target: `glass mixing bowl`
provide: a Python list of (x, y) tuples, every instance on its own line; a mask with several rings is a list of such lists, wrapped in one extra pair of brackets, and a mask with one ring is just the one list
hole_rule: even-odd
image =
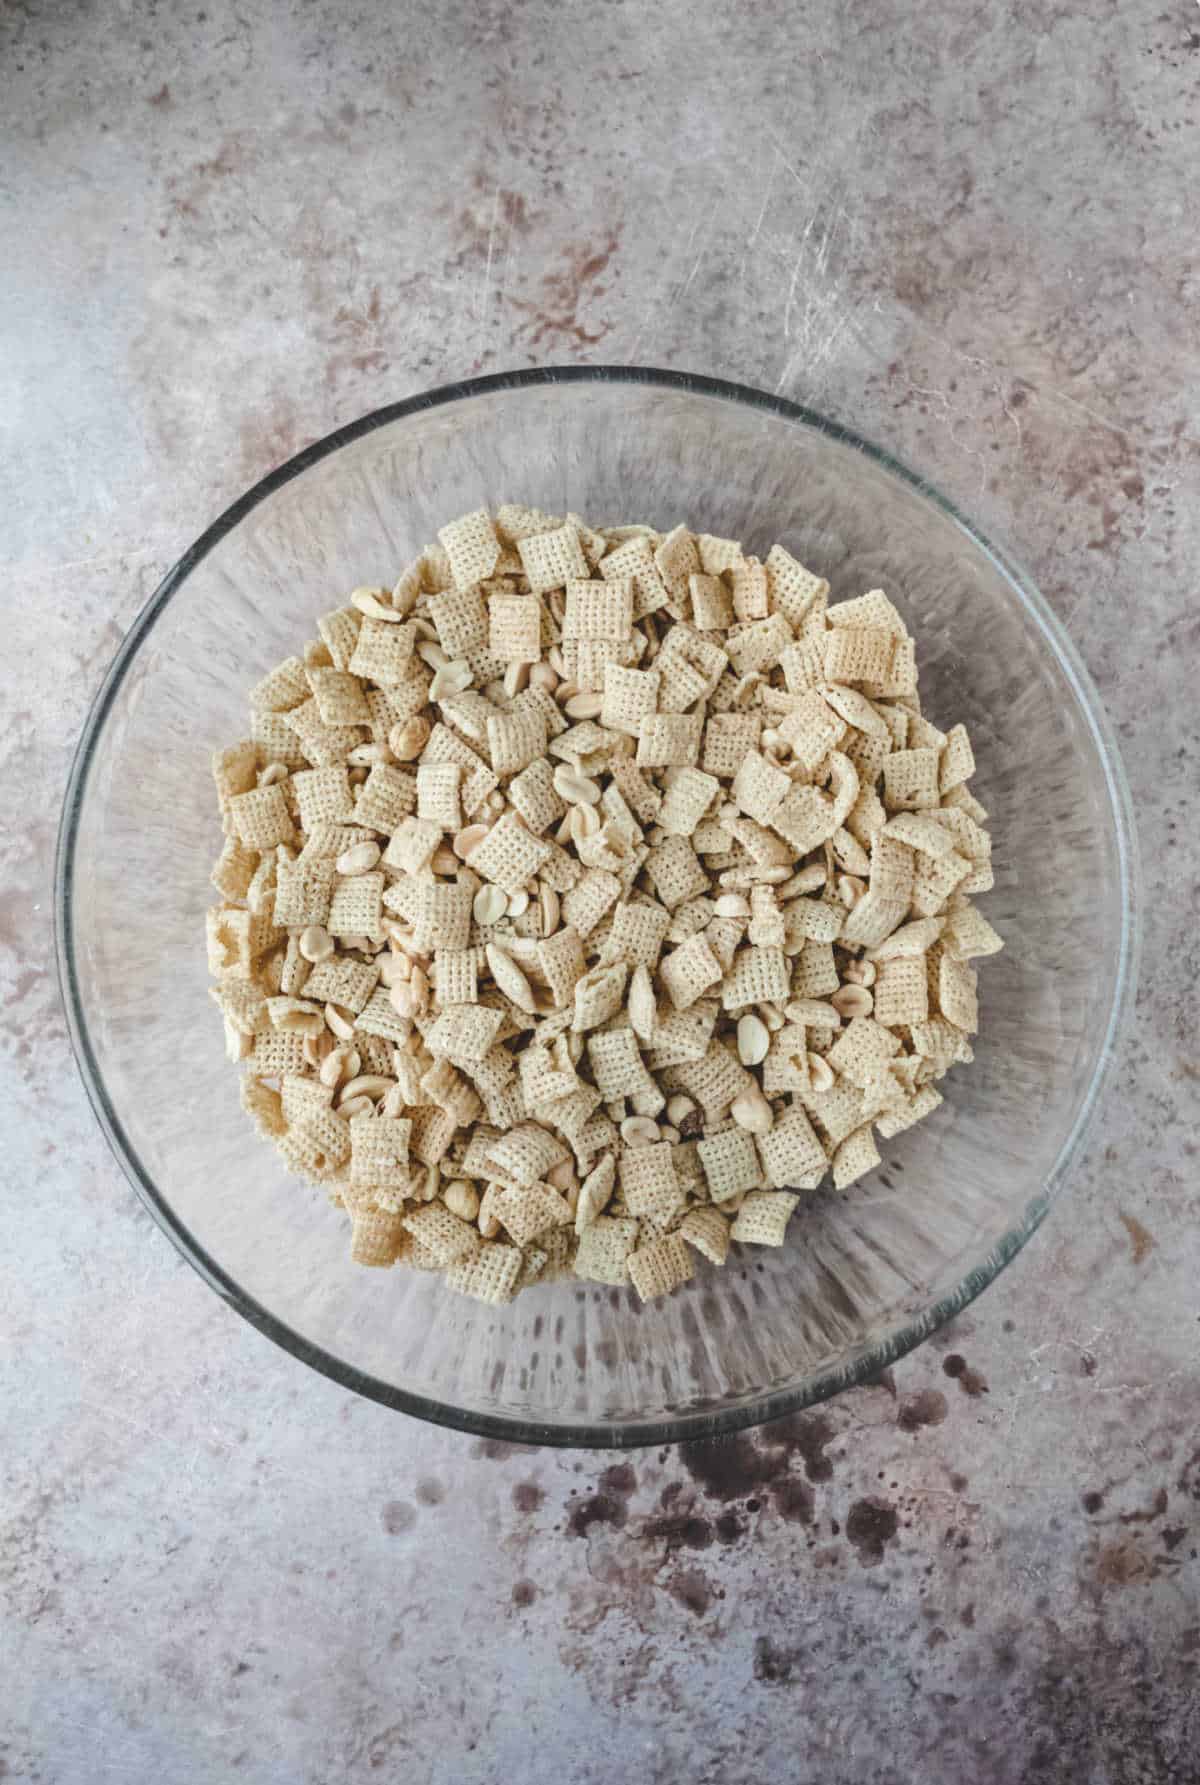
[[(73, 768), (60, 834), (56, 906), (60, 968), (74, 1046), (94, 1109), (125, 1172), (180, 1251), (241, 1314), (309, 1365), (381, 1403), (472, 1432), (542, 1443), (627, 1446), (711, 1435), (794, 1411), (871, 1376), (926, 1337), (994, 1280), (1038, 1226), (1076, 1154), (1132, 992), (1136, 950), (1134, 841), (1125, 784), (1110, 730), (1079, 658), (1034, 587), (927, 485), (872, 446), (791, 403), (747, 389), (686, 375), (621, 368), (536, 371), (479, 379), (379, 410), (311, 447), (255, 486), (205, 532), (168, 575), (125, 638), (89, 716)], [(388, 582), (440, 525), (465, 510), (506, 499), (611, 522), (640, 518), (666, 529), (681, 519), (764, 552), (776, 538), (830, 579), (835, 600), (881, 585), (900, 601), (919, 643), (925, 710), (942, 725), (967, 722), (980, 765), (972, 787), (992, 815), (997, 885), (980, 903), (1008, 946), (980, 966), (981, 1024), (974, 1065), (951, 1072), (937, 1116), (883, 1146), (884, 1165), (847, 1194), (807, 1194), (782, 1249), (743, 1249), (661, 1302), (571, 1281), (535, 1288), (500, 1310), (457, 1296), (430, 1275), (352, 1267), (344, 1215), (284, 1170), (244, 1117), (207, 984), (203, 921), (219, 839), (208, 752), (245, 734), (250, 685), (315, 632), (315, 620), (358, 584)]]

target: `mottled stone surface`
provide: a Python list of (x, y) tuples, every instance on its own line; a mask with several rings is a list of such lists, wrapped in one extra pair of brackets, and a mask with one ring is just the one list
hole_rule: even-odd
[[(275, 1785), (367, 1779), (574, 1781), (1184, 1781), (1200, 1778), (1200, 1447), (1196, 773), (1200, 633), (1194, 123), (1200, 88), (1200, 10), (1179, 0), (990, 6), (565, 4), (149, 6), (15, 1), (0, 12), (0, 434), (5, 638), (0, 746), (7, 791), (0, 890), (4, 1145), (0, 1605), (0, 1777), (49, 1785), (240, 1778)], [(557, 361), (653, 362), (738, 376), (825, 408), (926, 471), (1033, 568), (1091, 667), (1122, 738), (1144, 848), (1147, 945), (1137, 1015), (1083, 1160), (1045, 1230), (984, 1299), (879, 1385), (730, 1444), (629, 1456), (520, 1451), (427, 1428), (345, 1394), (257, 1336), (178, 1260), (108, 1158), (70, 1063), (50, 960), (52, 840), (71, 744), (121, 633), (172, 560), (223, 505), (304, 442), (382, 402), (474, 370)]]

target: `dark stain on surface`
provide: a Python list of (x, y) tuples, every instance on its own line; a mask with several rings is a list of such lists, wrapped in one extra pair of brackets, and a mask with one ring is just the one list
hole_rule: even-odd
[(886, 1545), (894, 1540), (898, 1529), (899, 1517), (896, 1509), (887, 1502), (877, 1497), (868, 1497), (857, 1501), (850, 1508), (846, 1523), (846, 1536), (854, 1547), (863, 1566), (870, 1567), (882, 1562)]
[(569, 247), (564, 252), (562, 265), (543, 276), (541, 299), (535, 303), (517, 302), (517, 307), (529, 312), (530, 345), (539, 346), (547, 342), (568, 342), (580, 348), (594, 345), (610, 332), (612, 324), (602, 320), (589, 330), (579, 314), (591, 301), (603, 295), (607, 287), (599, 283), (619, 246), (619, 237), (612, 232), (602, 246)]
[(771, 1485), (771, 1496), (776, 1509), (786, 1521), (807, 1526), (812, 1523), (815, 1509), (815, 1498), (811, 1487), (804, 1481), (791, 1477), (786, 1477)]
[(416, 1497), (419, 1502), (428, 1506), (436, 1506), (444, 1500), (446, 1491), (443, 1485), (434, 1478), (423, 1478), (418, 1484), (416, 1490)]
[(767, 1685), (783, 1685), (790, 1681), (794, 1667), (801, 1657), (797, 1651), (783, 1647), (762, 1634), (754, 1640), (753, 1672), (755, 1679)]
[(969, 1478), (962, 1474), (957, 1472), (952, 1472), (949, 1479), (951, 1488), (957, 1493), (963, 1493), (969, 1485)]
[(1132, 1260), (1135, 1265), (1141, 1264), (1149, 1253), (1154, 1248), (1156, 1243), (1151, 1233), (1137, 1218), (1119, 1210), (1119, 1217), (1129, 1237)]
[(901, 1404), (897, 1416), (897, 1425), (905, 1432), (914, 1433), (922, 1428), (943, 1423), (948, 1416), (948, 1403), (944, 1394), (936, 1390), (924, 1390), (905, 1399)]
[(1098, 1514), (1104, 1506), (1104, 1498), (1103, 1493), (1097, 1490), (1091, 1490), (1082, 1494), (1081, 1503), (1085, 1511), (1091, 1516)]
[(724, 1544), (736, 1543), (744, 1534), (746, 1529), (745, 1523), (734, 1510), (727, 1510), (718, 1515), (714, 1523), (714, 1528), (718, 1541)]
[(1127, 1536), (1100, 1548), (1096, 1559), (1095, 1576), (1100, 1585), (1106, 1587), (1124, 1587), (1148, 1582), (1156, 1576), (1154, 1566), (1133, 1538)]
[(618, 1496), (602, 1493), (596, 1493), (581, 1500), (571, 1508), (567, 1523), (567, 1534), (572, 1537), (586, 1537), (594, 1526), (606, 1526), (616, 1529), (623, 1527), (627, 1517), (627, 1509), (624, 1500)]
[(633, 1468), (628, 1462), (610, 1466), (604, 1471), (600, 1479), (601, 1489), (606, 1492), (627, 1498), (635, 1492), (637, 1487), (637, 1478)]
[(545, 1500), (545, 1494), (540, 1485), (534, 1482), (527, 1481), (514, 1484), (512, 1494), (513, 1503), (516, 1510), (524, 1514), (531, 1514), (539, 1510)]
[(169, 84), (164, 83), (157, 92), (149, 96), (148, 103), (153, 107), (160, 109), (167, 107), (171, 101), (171, 94)]
[(980, 1396), (989, 1392), (988, 1384), (980, 1373), (970, 1368), (962, 1354), (951, 1353), (943, 1361), (943, 1373), (956, 1381), (963, 1393), (973, 1398)]
[(397, 1500), (386, 1503), (382, 1509), (381, 1520), (384, 1530), (390, 1535), (399, 1535), (411, 1529), (416, 1522), (417, 1515), (414, 1507), (406, 1502)]
[(701, 1550), (709, 1548), (713, 1541), (713, 1529), (709, 1520), (694, 1512), (683, 1511), (661, 1515), (646, 1521), (642, 1528), (643, 1539), (649, 1542), (665, 1542), (668, 1554), (680, 1547)]
[(513, 1604), (519, 1607), (524, 1608), (533, 1604), (537, 1596), (536, 1586), (529, 1580), (520, 1580), (514, 1584), (511, 1595)]
[(1151, 1523), (1164, 1516), (1168, 1508), (1168, 1494), (1165, 1487), (1160, 1487), (1156, 1492), (1150, 1505), (1147, 1507), (1118, 1515), (1120, 1524), (1125, 1525)]
[(713, 1600), (713, 1590), (710, 1582), (697, 1570), (683, 1570), (671, 1578), (667, 1589), (678, 1602), (698, 1617), (704, 1616), (710, 1608)]
[(474, 1458), (501, 1461), (507, 1460), (514, 1456), (531, 1456), (537, 1454), (537, 1447), (518, 1444), (494, 1438), (480, 1438), (472, 1445), (470, 1454)]

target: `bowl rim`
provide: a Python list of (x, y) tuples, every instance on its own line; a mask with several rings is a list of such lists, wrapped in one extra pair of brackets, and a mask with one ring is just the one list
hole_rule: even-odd
[[(131, 623), (92, 702), (72, 760), (59, 826), (55, 859), (54, 922), (58, 975), (72, 1049), (91, 1107), (125, 1176), (176, 1248), (213, 1290), (274, 1343), (337, 1383), (383, 1405), (476, 1436), (544, 1446), (625, 1449), (712, 1438), (792, 1414), (874, 1378), (971, 1303), (1021, 1250), (1040, 1224), (1079, 1150), (1132, 1008), (1140, 948), (1140, 871), (1130, 792), (1110, 722), (1079, 654), (1025, 567), (991, 543), (937, 487), (880, 446), (804, 405), (741, 383), (690, 372), (638, 366), (600, 365), (516, 369), (452, 382), (375, 409), (313, 442), (258, 481), (219, 515), (173, 565)], [(248, 1294), (197, 1241), (139, 1159), (111, 1100), (94, 1051), (82, 999), (72, 923), (79, 824), (96, 747), (126, 674), (160, 615), (202, 560), (264, 499), (325, 457), (391, 423), (473, 397), (546, 386), (591, 383), (649, 386), (731, 402), (809, 428), (862, 453), (936, 506), (997, 569), (1033, 619), (1072, 690), (1103, 769), (1118, 858), (1121, 928), (1110, 1009), (1088, 1084), (1053, 1166), (1018, 1222), (1003, 1235), (986, 1259), (928, 1308), (799, 1385), (771, 1387), (726, 1409), (688, 1412), (643, 1423), (546, 1422), (458, 1407), (417, 1394), (372, 1376), (317, 1346)]]

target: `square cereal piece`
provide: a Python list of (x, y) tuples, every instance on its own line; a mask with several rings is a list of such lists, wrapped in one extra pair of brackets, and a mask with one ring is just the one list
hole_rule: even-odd
[[(386, 867), (405, 876), (416, 876), (428, 866), (443, 839), (443, 832), (439, 826), (412, 816), (401, 819), (382, 858)], [(392, 909), (389, 892), (384, 902)]]
[(306, 759), (316, 767), (344, 761), (350, 752), (361, 740), (361, 728), (354, 726), (328, 726), (321, 720), (314, 696), (283, 715), (255, 715), (256, 722), (270, 720), (291, 730), (299, 741), (299, 747)]
[(753, 1137), (736, 1127), (698, 1141), (697, 1150), (711, 1199), (717, 1203), (763, 1185), (763, 1174)]
[(759, 823), (769, 826), (792, 788), (792, 780), (778, 765), (770, 761), (756, 749), (751, 749), (743, 757), (734, 778), (731, 796), (735, 804)]
[(373, 939), (381, 937), (382, 901), (385, 877), (380, 871), (336, 879), (325, 926), (333, 936), (365, 935)]
[(756, 1080), (740, 1063), (729, 1049), (718, 1043), (712, 1043), (701, 1059), (682, 1063), (673, 1068), (673, 1076), (680, 1089), (697, 1099), (702, 1104), (706, 1126), (711, 1126), (725, 1118), (732, 1102), (740, 1095), (756, 1086)]
[(354, 819), (355, 803), (346, 765), (340, 763), (296, 773), (290, 781), (297, 798), (300, 828), (310, 835), (319, 824), (350, 822)]
[(297, 928), (325, 924), (329, 911), (335, 871), (332, 862), (289, 860), (285, 858), (278, 861), (277, 868), (274, 913), (275, 921), (284, 927)]
[(871, 949), (879, 946), (904, 921), (909, 909), (908, 900), (892, 897), (872, 887), (855, 905), (847, 915), (842, 928), (841, 939), (849, 946), (861, 946)]
[(911, 1127), (938, 1108), (943, 1100), (940, 1093), (931, 1085), (925, 1085), (909, 1100), (898, 1109), (884, 1111), (876, 1122), (879, 1132), (885, 1139), (890, 1139)]
[(627, 1260), (636, 1242), (639, 1224), (635, 1218), (600, 1215), (588, 1225), (580, 1237), (577, 1253), (572, 1268), (578, 1278), (618, 1287), (630, 1282)]
[(901, 616), (882, 590), (876, 589), (856, 598), (838, 603), (827, 610), (826, 618), (831, 627), (880, 628), (899, 638), (906, 637), (906, 629)]
[(429, 598), (427, 611), (437, 629), (440, 646), (452, 659), (464, 658), (487, 647), (489, 636), (488, 612), (481, 592), (476, 586), (437, 593)]
[(259, 751), (255, 740), (245, 740), (223, 750), (212, 752), (211, 765), (221, 811), (225, 813), (233, 796), (243, 794), (255, 789), (259, 762)]
[(626, 1260), (629, 1276), (642, 1302), (667, 1294), (691, 1279), (694, 1273), (688, 1248), (678, 1233), (662, 1235), (630, 1252)]
[(469, 1069), (479, 1064), (489, 1052), (504, 1022), (503, 1012), (487, 1006), (453, 1006), (441, 1013), (425, 1036), (426, 1049), (435, 1058), (446, 1058)]
[(352, 1210), (351, 1261), (370, 1268), (390, 1268), (402, 1255), (408, 1242), (401, 1213), (369, 1207)]
[(510, 893), (514, 893), (534, 877), (550, 855), (550, 849), (543, 839), (533, 836), (512, 811), (503, 814), (471, 853), (470, 864), (472, 870)]
[(353, 812), (353, 821), (364, 828), (391, 835), (405, 819), (417, 809), (417, 784), (412, 772), (383, 763), (376, 763), (371, 768), (366, 780), (359, 789)]
[(774, 613), (764, 619), (755, 621), (746, 626), (738, 633), (727, 638), (725, 647), (739, 677), (754, 672), (765, 673), (777, 665), (783, 653), (794, 641), (793, 630), (782, 613)]
[(939, 790), (943, 795), (964, 784), (974, 774), (976, 765), (971, 744), (965, 725), (959, 724), (954, 726), (946, 736), (946, 741), (940, 753), (939, 780)]
[(841, 1190), (847, 1188), (880, 1164), (880, 1157), (873, 1136), (871, 1126), (867, 1124), (859, 1128), (840, 1143), (834, 1154), (832, 1162), (834, 1189)]
[(382, 688), (368, 688), (365, 698), (370, 715), (372, 735), (376, 742), (386, 742), (388, 734), (393, 727), (420, 713), (428, 701), (432, 675), (420, 658), (414, 655), (403, 680)]
[(758, 1137), (758, 1147), (768, 1184), (781, 1189), (793, 1184), (801, 1184), (818, 1173), (823, 1175), (827, 1165), (825, 1152), (811, 1125), (803, 1107), (793, 1099), (790, 1106), (766, 1135)]
[(248, 1062), (250, 1072), (258, 1078), (280, 1078), (292, 1074), (302, 1075), (307, 1068), (304, 1052), (304, 1037), (295, 1031), (272, 1029), (261, 1030), (255, 1034)]
[(639, 726), (636, 762), (639, 767), (691, 766), (697, 763), (703, 724), (702, 714), (656, 713), (645, 717)]
[(305, 983), (305, 998), (320, 1004), (333, 1003), (358, 1016), (364, 1011), (379, 981), (380, 969), (375, 962), (362, 962), (344, 957), (334, 956), (313, 966)]
[(474, 1256), (481, 1246), (481, 1237), (476, 1228), (460, 1219), (441, 1203), (435, 1201), (402, 1216), (403, 1227), (424, 1245), (439, 1264), (444, 1267)]
[(700, 560), (694, 541), (686, 526), (679, 524), (663, 537), (654, 554), (655, 567), (672, 600), (681, 610), (685, 609), (690, 575), (701, 573)]
[(677, 836), (669, 836), (650, 851), (646, 864), (646, 871), (662, 904), (672, 911), (685, 902), (708, 891), (709, 879), (688, 839)]
[(555, 589), (564, 589), (571, 580), (588, 580), (590, 568), (576, 527), (568, 522), (553, 530), (527, 536), (515, 541), (530, 588), (535, 595)]
[(507, 548), (515, 546), (520, 539), (534, 534), (553, 531), (563, 524), (562, 517), (550, 515), (541, 510), (520, 504), (504, 503), (499, 506), (494, 517), (494, 525), (498, 536)]
[(450, 573), (456, 591), (464, 591), (493, 575), (502, 548), (486, 508), (480, 507), (439, 529), (438, 538), (446, 554)]
[(610, 580), (584, 581), (573, 579), (567, 583), (562, 637), (564, 641), (613, 641), (629, 639), (632, 629), (633, 605), (632, 582), (630, 578), (615, 578)]
[(756, 557), (750, 556), (728, 573), (734, 611), (738, 620), (742, 622), (756, 621), (767, 617), (769, 612), (768, 581), (765, 567)]
[(416, 771), (417, 793), (417, 816), (421, 821), (436, 825), (446, 832), (457, 831), (462, 823), (462, 812), (460, 800), (461, 765), (447, 762), (431, 764), (420, 763)]
[(570, 1157), (564, 1144), (535, 1121), (525, 1121), (492, 1143), (488, 1157), (489, 1163), (495, 1172), (523, 1187), (527, 1187), (544, 1178), (547, 1173)]
[(539, 1236), (547, 1231), (568, 1224), (571, 1214), (564, 1199), (549, 1186), (539, 1183), (527, 1186), (511, 1183), (505, 1185), (493, 1200), (492, 1211), (504, 1226), (515, 1243), (526, 1248)]
[(778, 727), (781, 736), (807, 771), (811, 774), (829, 753), (839, 747), (847, 729), (845, 721), (829, 707), (817, 690), (810, 689), (782, 719)]
[(354, 675), (385, 686), (404, 684), (409, 675), (414, 651), (415, 633), (412, 624), (398, 624), (365, 617), (361, 626), (349, 667)]
[(549, 986), (557, 1008), (569, 1007), (573, 1001), (575, 985), (585, 972), (585, 961), (579, 934), (569, 923), (538, 944), (538, 964)]
[(502, 1305), (512, 1300), (523, 1263), (523, 1255), (519, 1248), (499, 1243), (485, 1243), (474, 1255), (456, 1263), (446, 1271), (444, 1280), (451, 1289), (491, 1306)]
[(967, 902), (950, 912), (945, 922), (943, 937), (947, 953), (955, 959), (965, 961), (998, 953), (1004, 946), (1002, 938), (975, 907)]
[(799, 858), (831, 838), (839, 828), (837, 811), (833, 802), (812, 785), (794, 783), (772, 815), (771, 826), (792, 848)]
[(616, 876), (602, 869), (590, 869), (563, 897), (561, 910), (564, 923), (573, 928), (580, 937), (586, 938), (617, 901), (622, 888)]
[(541, 607), (534, 595), (498, 595), (492, 597), (489, 604), (489, 649), (492, 655), (505, 664), (536, 663), (541, 657)]
[(789, 994), (789, 973), (787, 960), (781, 948), (748, 946), (739, 950), (734, 960), (733, 967), (722, 988), (722, 1005), (725, 1010), (734, 1011), (759, 1003), (786, 1000)]
[(408, 1182), (409, 1145), (412, 1123), (408, 1118), (390, 1118), (376, 1114), (355, 1116), (350, 1123), (350, 1180), (352, 1184), (376, 1187), (392, 1185), (406, 1186)]
[(553, 783), (553, 769), (551, 763), (542, 754), (538, 760), (532, 760), (510, 782), (508, 792), (511, 802), (532, 834), (539, 836), (566, 815), (567, 807), (555, 789)]
[(883, 762), (883, 801), (890, 812), (936, 808), (939, 802), (939, 753), (932, 749), (894, 750)]
[(764, 565), (767, 580), (768, 596), (772, 610), (782, 613), (793, 627), (799, 627), (814, 604), (828, 596), (829, 583), (808, 570), (780, 544), (776, 543), (769, 552)]
[(277, 783), (231, 796), (228, 805), (234, 832), (245, 845), (261, 853), (271, 850), (279, 843), (292, 843), (295, 832), (283, 786)]
[(656, 566), (653, 547), (647, 537), (639, 536), (625, 540), (603, 558), (598, 567), (603, 580), (631, 578), (634, 600), (633, 618), (636, 623), (665, 606), (671, 598)]
[(267, 712), (285, 712), (300, 704), (309, 697), (310, 692), (305, 665), (300, 658), (290, 657), (279, 664), (252, 688), (249, 699), (251, 707)]
[(258, 852), (250, 848), (233, 835), (225, 839), (221, 853), (210, 875), (211, 882), (227, 901), (243, 901), (260, 862)]
[(824, 669), (826, 679), (833, 683), (866, 682), (876, 684), (886, 680), (892, 663), (894, 640), (890, 633), (880, 628), (837, 627), (828, 632), (825, 642)]
[(670, 1143), (661, 1143), (629, 1149), (622, 1153), (619, 1163), (620, 1190), (630, 1214), (646, 1220), (659, 1229), (665, 1229), (684, 1206), (685, 1196), (675, 1172)]
[(348, 670), (364, 615), (352, 605), (325, 614), (318, 619), (318, 631), (328, 651), (333, 667), (337, 670), (343, 671)]
[(723, 975), (722, 968), (702, 933), (695, 935), (662, 960), (659, 976), (677, 1010), (689, 1008), (709, 987), (720, 983)]
[(695, 535), (695, 542), (703, 573), (707, 575), (718, 576), (737, 567), (743, 561), (744, 553), (740, 542), (730, 538), (705, 534)]
[(461, 800), (464, 813), (470, 819), (488, 795), (499, 786), (499, 778), (487, 763), (462, 739), (441, 722), (433, 730), (421, 758), (422, 763), (457, 762), (463, 769)]
[(890, 1030), (871, 1017), (855, 1017), (840, 1034), (827, 1056), (828, 1062), (841, 1077), (862, 1089), (883, 1065), (901, 1050), (901, 1042)]
[(899, 957), (879, 962), (876, 981), (873, 988), (875, 1020), (887, 1028), (923, 1021), (928, 1017), (927, 975), (924, 955), (914, 957)]
[(423, 954), (440, 948), (461, 949), (469, 945), (472, 916), (473, 896), (469, 885), (440, 881), (429, 881), (421, 883), (417, 916), (414, 925), (414, 944)]
[(605, 1102), (634, 1094), (646, 1088), (650, 1081), (632, 1030), (627, 1027), (592, 1034), (588, 1039), (587, 1048), (593, 1078)]
[(438, 1004), (443, 1008), (456, 1004), (475, 1004), (478, 990), (478, 951), (473, 948), (439, 948), (434, 951), (433, 976), (435, 994)]
[(684, 767), (670, 771), (666, 779), (666, 786), (657, 818), (658, 825), (670, 835), (691, 836), (721, 791), (720, 784), (716, 777), (693, 767)]
[(913, 888), (915, 872), (919, 862), (930, 861), (929, 857), (918, 858), (908, 846), (885, 832), (876, 836), (870, 849), (870, 889), (885, 898), (903, 902), (909, 898)]
[(487, 724), (487, 739), (492, 769), (501, 776), (513, 775), (544, 758), (547, 746), (547, 732), (544, 718), (538, 710), (527, 706), (521, 710), (489, 717)]
[(941, 1013), (959, 1029), (974, 1034), (978, 1028), (977, 977), (975, 969), (946, 952), (942, 952), (938, 967), (938, 1001)]
[(689, 590), (693, 623), (701, 630), (726, 630), (733, 622), (733, 606), (729, 592), (719, 576), (701, 573), (689, 576)]
[(645, 722), (656, 712), (661, 681), (658, 670), (638, 671), (610, 662), (605, 665), (601, 724), (607, 730), (638, 737)]
[(762, 717), (757, 711), (713, 714), (705, 724), (702, 766), (705, 772), (724, 778), (733, 778), (747, 753), (757, 749), (762, 726)]
[(628, 971), (623, 961), (595, 966), (577, 982), (574, 991), (573, 1034), (583, 1034), (599, 1027), (615, 1016), (621, 1007)]
[(731, 1230), (731, 1238), (741, 1243), (780, 1246), (784, 1243), (786, 1226), (799, 1200), (798, 1196), (781, 1191), (755, 1190), (748, 1194), (738, 1211)]
[(936, 859), (926, 856), (916, 858), (916, 869), (911, 882), (911, 912), (915, 918), (931, 917), (941, 913), (951, 895), (959, 888), (967, 889), (972, 871), (972, 863), (953, 849), (949, 854)]
[(713, 1264), (719, 1266), (725, 1262), (730, 1241), (730, 1225), (728, 1220), (717, 1208), (701, 1207), (689, 1210), (681, 1222), (678, 1231), (681, 1237)]
[(308, 670), (308, 678), (322, 723), (333, 726), (369, 724), (370, 717), (358, 677), (346, 670), (313, 667)]
[(641, 965), (653, 972), (656, 967), (671, 919), (667, 910), (658, 903), (647, 900), (618, 903), (603, 950), (605, 961), (622, 960), (631, 968)]

